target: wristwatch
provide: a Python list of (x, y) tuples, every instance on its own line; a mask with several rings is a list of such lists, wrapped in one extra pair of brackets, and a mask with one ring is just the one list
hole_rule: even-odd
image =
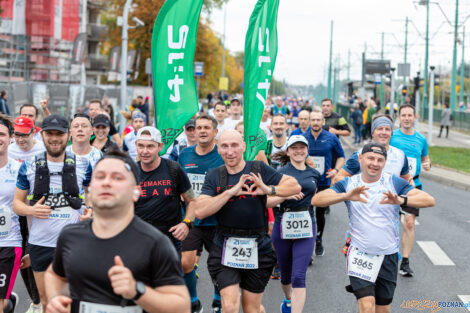
[(192, 223), (189, 219), (185, 219), (181, 222), (187, 225), (189, 230), (190, 229), (192, 228)]
[(140, 281), (137, 281), (136, 284), (136, 294), (134, 298), (132, 300), (136, 301), (146, 292), (146, 288), (144, 283)]
[(271, 190), (271, 191), (269, 195), (272, 196), (276, 195), (276, 189), (274, 185), (272, 185), (270, 186)]
[(400, 195), (400, 198), (401, 196), (404, 200), (404, 204), (403, 202), (402, 206), (406, 206), (408, 201), (408, 199), (406, 195)]

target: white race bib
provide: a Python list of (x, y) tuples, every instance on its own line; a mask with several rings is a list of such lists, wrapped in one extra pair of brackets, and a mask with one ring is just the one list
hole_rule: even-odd
[(311, 158), (313, 161), (315, 165), (315, 169), (321, 174), (319, 175), (323, 175), (325, 170), (325, 157), (323, 156), (311, 156)]
[(10, 232), (11, 228), (11, 211), (8, 207), (4, 206), (0, 208), (0, 238), (3, 238), (8, 236)]
[(192, 186), (192, 188), (196, 196), (196, 197), (200, 195), (205, 178), (205, 175), (201, 174), (193, 174), (189, 173), (187, 174)]
[(242, 238), (230, 237), (225, 239), (222, 258), (222, 264), (226, 266), (234, 268), (249, 269), (258, 269), (258, 245), (255, 238)]
[(63, 193), (57, 194), (49, 194), (43, 204), (49, 206), (51, 206), (52, 210), (49, 216), (49, 219), (71, 219), (74, 215), (76, 210), (72, 209), (69, 205)]
[(302, 211), (298, 212), (284, 212), (281, 221), (281, 233), (282, 239), (292, 239), (311, 238), (313, 237), (312, 220), (310, 215), (308, 211)]
[(142, 313), (143, 311), (141, 307), (137, 306), (127, 306), (123, 307), (115, 305), (110, 305), (100, 304), (82, 301), (80, 301), (80, 305), (79, 313)]
[(357, 247), (350, 246), (347, 259), (347, 275), (352, 276), (375, 283), (382, 264), (384, 259), (384, 255), (367, 254), (367, 253), (360, 251)]
[(292, 123), (297, 124), (298, 124), (298, 117), (293, 117), (292, 119)]
[(407, 157), (408, 162), (409, 170), (411, 177), (415, 177), (417, 169), (417, 159), (412, 157)]

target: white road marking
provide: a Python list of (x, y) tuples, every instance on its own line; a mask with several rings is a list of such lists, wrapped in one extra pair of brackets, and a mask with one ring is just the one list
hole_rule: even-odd
[(417, 241), (417, 243), (422, 249), (434, 265), (451, 266), (455, 266), (454, 262), (450, 259), (447, 255), (439, 246), (435, 241)]
[[(459, 299), (465, 304), (470, 304), (470, 299), (470, 295), (458, 295)], [(467, 308), (468, 311), (470, 311), (470, 305)]]

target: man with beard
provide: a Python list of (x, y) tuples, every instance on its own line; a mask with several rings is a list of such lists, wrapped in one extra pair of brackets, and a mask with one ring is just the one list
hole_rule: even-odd
[[(160, 232), (134, 215), (134, 204), (140, 195), (138, 183), (139, 170), (135, 163), (125, 154), (115, 150), (108, 154), (98, 162), (95, 168), (90, 186), (90, 200), (95, 210), (93, 220), (66, 227), (61, 233), (58, 242), (53, 264), (48, 269), (46, 275), (47, 295), (49, 300), (48, 313), (106, 312), (122, 313), (155, 312), (176, 312), (189, 313), (189, 298), (183, 280), (179, 259), (169, 240)], [(66, 287), (70, 293), (69, 297), (63, 294)]]
[(266, 153), (267, 157), (270, 161), (270, 165), (275, 169), (279, 168), (280, 162), (269, 159), (272, 158), (270, 157), (280, 151), (285, 151), (287, 147), (287, 132), (288, 126), (286, 116), (281, 114), (277, 114), (272, 117), (271, 124), (271, 130), (273, 134), (272, 138), (268, 140), (268, 143)]
[[(344, 163), (344, 151), (338, 138), (331, 133), (322, 129), (324, 121), (322, 112), (314, 111), (310, 114), (311, 127), (311, 131), (303, 134), (309, 143), (309, 157), (315, 165), (315, 169), (321, 174), (318, 187), (318, 192), (330, 188), (330, 181), (340, 170)], [(325, 226), (325, 212), (328, 207), (316, 207), (317, 231), (317, 237), (315, 249), (315, 254), (318, 256), (324, 256), (324, 249), (322, 243), (322, 238)], [(333, 165), (333, 156), (337, 157), (336, 161)]]
[[(47, 151), (36, 155), (34, 159), (30, 159), (23, 162), (19, 170), (13, 204), (13, 209), (16, 214), (23, 216), (31, 216), (31, 220), (29, 240), (31, 267), (32, 268), (44, 310), (47, 304), (44, 281), (44, 273), (52, 261), (59, 233), (65, 225), (77, 223), (81, 218), (85, 219), (91, 217), (91, 210), (86, 210), (82, 200), (90, 180), (92, 170), (89, 161), (84, 158), (75, 158), (75, 154), (65, 151), (69, 137), (69, 124), (65, 118), (59, 115), (51, 115), (44, 119), (41, 134)], [(79, 214), (85, 210), (85, 217)]]
[(89, 117), (85, 114), (81, 113), (74, 114), (74, 116), (70, 124), (71, 128), (70, 130), (72, 141), (72, 145), (68, 146), (65, 150), (74, 153), (78, 157), (85, 158), (89, 161), (93, 169), (98, 160), (102, 158), (102, 152), (90, 144), (90, 139), (93, 133), (92, 128), (91, 121)]
[(15, 142), (10, 145), (8, 151), (8, 156), (20, 162), (33, 156), (36, 154), (45, 150), (42, 140), (37, 140), (34, 138), (35, 134), (35, 130), (34, 121), (28, 117), (20, 116), (15, 119), (14, 130), (15, 130), (14, 135)]

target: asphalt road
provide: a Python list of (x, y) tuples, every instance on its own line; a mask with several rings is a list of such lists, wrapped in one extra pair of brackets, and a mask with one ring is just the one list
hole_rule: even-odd
[[(423, 209), (416, 225), (416, 241), (430, 241), (435, 243), (422, 243), (432, 248), (426, 248), (430, 256), (425, 253), (422, 247), (415, 243), (410, 260), (411, 267), (415, 272), (415, 277), (411, 278), (399, 277), (391, 312), (433, 312), (430, 308), (419, 309), (401, 307), (403, 301), (460, 301), (459, 295), (467, 296), (466, 301), (470, 301), (470, 264), (468, 256), (470, 249), (470, 193), (430, 181), (423, 180), (425, 190), (436, 198), (436, 207)], [(345, 271), (345, 258), (340, 251), (344, 243), (344, 234), (348, 225), (347, 211), (344, 204), (337, 204), (331, 208), (331, 212), (328, 216), (324, 238), (326, 252), (323, 257), (316, 257), (313, 266), (309, 267), (307, 275), (307, 298), (304, 312), (357, 312), (355, 297), (343, 288), (349, 283)], [(198, 282), (199, 296), (205, 308), (203, 312), (210, 312), (213, 288), (205, 265), (206, 253), (205, 252), (200, 263), (200, 278)], [(279, 281), (271, 280), (264, 295), (263, 302), (267, 313), (278, 312), (282, 296)], [(16, 312), (25, 312), (29, 304), (28, 296), (19, 275), (14, 289), (21, 298)], [(446, 308), (441, 306), (440, 312), (466, 312), (466, 309)], [(439, 264), (455, 264), (453, 265), (434, 265), (433, 261)], [(439, 253), (444, 252), (444, 256)]]

